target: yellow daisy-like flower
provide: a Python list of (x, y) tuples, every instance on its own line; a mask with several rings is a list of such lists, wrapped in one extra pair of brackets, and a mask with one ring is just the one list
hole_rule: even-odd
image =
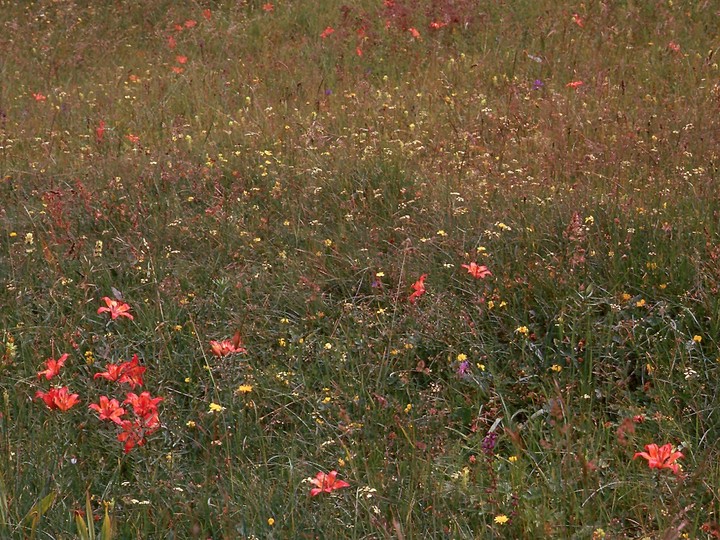
[(506, 515), (502, 514), (495, 516), (494, 521), (497, 524), (502, 525), (506, 524), (509, 520), (509, 519)]
[(243, 384), (238, 387), (236, 391), (237, 393), (242, 394), (248, 393), (252, 391), (253, 390), (253, 386), (248, 384)]
[(696, 343), (700, 343), (702, 340), (702, 336), (698, 335), (694, 335), (693, 337), (693, 341)]
[(529, 330), (527, 326), (519, 326), (515, 331), (516, 333), (521, 334), (526, 336), (529, 334)]
[(467, 355), (463, 353), (459, 353), (456, 358), (458, 362), (462, 362), (467, 360)]
[(211, 413), (222, 412), (226, 408), (216, 403), (211, 403), (209, 407), (209, 412)]

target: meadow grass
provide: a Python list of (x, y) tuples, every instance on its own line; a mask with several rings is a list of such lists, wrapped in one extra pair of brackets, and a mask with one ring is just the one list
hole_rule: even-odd
[[(719, 41), (716, 3), (421, 0), (290, 2), (0, 1), (0, 279), (0, 536), (11, 538), (639, 538), (720, 538), (719, 396), (720, 338)], [(159, 427), (126, 453), (117, 426), (87, 407), (104, 396), (124, 401), (129, 391), (159, 396)], [(141, 389), (93, 377), (136, 354), (146, 369)], [(684, 454), (678, 474), (632, 457), (649, 443), (670, 444)], [(50, 410), (35, 394), (66, 385), (81, 401), (66, 411)], [(351, 486), (311, 498), (309, 478), (333, 469)], [(240, 332), (245, 353), (215, 356), (209, 345)], [(105, 296), (129, 303), (133, 320), (97, 312)], [(65, 352), (69, 359), (51, 382), (36, 374)], [(485, 265), (492, 275), (475, 279), (462, 264)], [(425, 273), (425, 292), (411, 299), (414, 284)]]

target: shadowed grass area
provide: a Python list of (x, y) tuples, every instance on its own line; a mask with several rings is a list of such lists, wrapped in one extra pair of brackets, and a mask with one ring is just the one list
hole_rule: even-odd
[[(720, 196), (718, 186), (719, 104), (718, 36), (713, 3), (608, 3), (363, 0), (358, 2), (0, 2), (0, 189), (0, 536), (38, 538), (605, 538), (720, 538), (718, 440)], [(311, 479), (334, 470), (351, 486), (310, 497)], [(651, 442), (683, 453), (676, 462), (633, 459)], [(124, 408), (118, 422), (99, 420), (101, 396)], [(129, 304), (131, 318), (99, 312), (106, 298)], [(37, 375), (66, 352), (69, 358), (52, 379)], [(53, 401), (54, 387), (78, 394), (79, 404)], [(470, 262), (487, 268), (489, 275), (472, 276)], [(126, 371), (135, 354), (141, 371)]]

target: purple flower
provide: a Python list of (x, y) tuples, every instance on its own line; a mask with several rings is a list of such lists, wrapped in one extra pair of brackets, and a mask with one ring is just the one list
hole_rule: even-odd
[(493, 453), (496, 443), (498, 435), (497, 432), (492, 432), (487, 434), (483, 440), (481, 447), (483, 452), (487, 455), (491, 455)]
[(534, 90), (538, 90), (544, 87), (544, 84), (542, 80), (538, 79), (536, 79), (533, 84), (532, 89)]
[(469, 371), (470, 367), (470, 365), (469, 361), (465, 360), (460, 363), (457, 369), (457, 374), (461, 376), (465, 376)]

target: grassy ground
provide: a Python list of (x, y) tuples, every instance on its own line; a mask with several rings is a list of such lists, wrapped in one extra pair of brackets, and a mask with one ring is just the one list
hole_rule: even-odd
[[(116, 538), (720, 538), (719, 390), (720, 195), (718, 176), (720, 137), (719, 40), (714, 2), (474, 2), (470, 0), (276, 2), (117, 2), (0, 2), (0, 299), (0, 532), (3, 537), (93, 538), (93, 526)], [(159, 398), (159, 426), (126, 453), (117, 426), (87, 407), (104, 396), (122, 401), (141, 390)], [(684, 454), (678, 474), (632, 457), (649, 443), (670, 444)], [(93, 376), (137, 354), (146, 371), (141, 389)], [(35, 392), (66, 385), (81, 401), (67, 410), (49, 410)], [(333, 469), (351, 486), (311, 498), (308, 478)], [(230, 339), (238, 330), (246, 352), (217, 357), (209, 341)], [(103, 297), (123, 299), (134, 319), (98, 313)], [(65, 352), (68, 360), (52, 381), (36, 374)], [(486, 265), (492, 275), (475, 279), (462, 264)], [(423, 273), (425, 293), (409, 299)]]

